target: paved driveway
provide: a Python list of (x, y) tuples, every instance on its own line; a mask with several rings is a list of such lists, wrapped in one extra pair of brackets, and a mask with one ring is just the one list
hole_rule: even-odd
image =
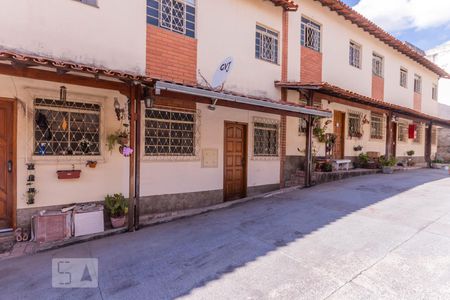
[[(441, 171), (431, 170), (419, 170), (413, 172), (362, 177), (292, 192), (246, 203), (235, 207), (140, 230), (135, 233), (129, 233), (22, 258), (0, 262), (0, 299), (173, 299), (177, 298), (196, 299), (423, 299), (450, 299), (450, 177)], [(51, 258), (94, 257), (99, 258), (99, 289), (51, 289)]]

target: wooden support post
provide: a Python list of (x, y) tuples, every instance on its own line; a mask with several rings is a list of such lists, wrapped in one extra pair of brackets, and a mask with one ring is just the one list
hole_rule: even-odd
[(391, 111), (387, 114), (386, 127), (386, 140), (385, 157), (388, 158), (392, 156), (393, 155), (392, 150), (392, 119), (393, 115)]
[[(312, 141), (313, 135), (313, 122), (314, 120), (312, 115), (307, 115), (306, 124), (307, 126), (306, 131), (305, 164), (305, 187), (312, 187), (312, 179), (313, 157), (312, 153), (313, 149), (313, 145)], [(313, 106), (313, 91), (309, 91), (307, 99), (307, 105), (311, 107)]]
[(427, 125), (427, 127), (425, 133), (425, 160), (427, 164), (428, 168), (431, 168), (432, 160), (431, 156), (432, 148), (432, 133), (433, 123), (431, 122), (430, 121)]
[[(128, 223), (128, 227), (129, 231), (135, 231), (135, 198), (136, 194), (135, 183), (135, 158), (136, 152), (134, 152), (131, 156), (129, 160), (129, 188)], [(130, 87), (129, 109), (130, 117), (130, 122), (129, 126), (130, 130), (130, 147), (136, 151), (136, 89), (136, 88), (133, 82)]]
[(135, 230), (139, 229), (139, 223), (140, 209), (139, 211), (140, 203), (140, 180), (141, 158), (141, 118), (142, 100), (141, 102), (142, 96), (142, 86), (139, 86), (137, 90), (136, 103), (136, 115), (135, 119), (136, 123), (136, 135), (134, 152), (135, 156), (135, 215), (134, 213), (135, 219)]

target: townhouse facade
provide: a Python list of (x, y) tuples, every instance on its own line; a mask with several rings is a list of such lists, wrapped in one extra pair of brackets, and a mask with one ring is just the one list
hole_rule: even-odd
[[(3, 129), (2, 187), (0, 217), (0, 229), (29, 225), (30, 216), (41, 210), (60, 208), (72, 203), (99, 202), (108, 194), (121, 192), (130, 199), (130, 226), (179, 211), (209, 206), (285, 187), (292, 174), (300, 169), (305, 172), (306, 185), (310, 185), (313, 157), (327, 156), (332, 159), (355, 159), (359, 153), (354, 148), (361, 145), (364, 151), (401, 158), (413, 149), (418, 162), (427, 162), (436, 150), (436, 129), (450, 125), (450, 121), (439, 116), (436, 99), (439, 78), (449, 76), (417, 51), (390, 36), (339, 1), (311, 0), (292, 1), (288, 0), (164, 0), (104, 1), (46, 0), (49, 10), (38, 9), (37, 4), (30, 0), (18, 3), (11, 1), (0, 19), (3, 28), (13, 28), (0, 37), (1, 51), (0, 77)], [(131, 153), (125, 154), (107, 146), (110, 134), (127, 131)], [(223, 86), (211, 86), (216, 71), (225, 59), (232, 66)], [(81, 170), (80, 178), (68, 180), (57, 179), (57, 170)], [(334, 140), (332, 148), (316, 132)], [(73, 22), (78, 16), (83, 22)], [(54, 13), (69, 10), (68, 14)]]

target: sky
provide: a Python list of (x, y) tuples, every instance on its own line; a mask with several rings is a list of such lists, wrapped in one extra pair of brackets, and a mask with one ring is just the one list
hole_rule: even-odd
[(450, 0), (344, 0), (342, 1), (351, 6), (360, 13), (402, 41), (407, 41), (426, 51), (444, 43), (450, 40)]

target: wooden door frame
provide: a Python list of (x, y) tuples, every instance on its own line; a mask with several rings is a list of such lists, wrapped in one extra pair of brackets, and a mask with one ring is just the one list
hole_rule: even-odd
[(247, 197), (248, 193), (248, 181), (247, 183), (248, 172), (248, 123), (241, 122), (229, 121), (225, 120), (224, 122), (224, 126), (223, 133), (224, 131), (223, 144), (223, 198), (225, 203), (226, 199), (226, 165), (225, 167), (226, 159), (226, 132), (227, 124), (232, 124), (243, 125), (245, 133), (244, 136), (244, 152), (243, 154), (245, 158), (244, 174), (243, 183), (244, 198)]
[[(340, 128), (341, 134), (341, 150), (340, 148), (341, 156), (343, 157), (337, 158), (334, 159), (344, 159), (345, 157), (345, 151), (346, 129), (346, 117), (347, 113), (343, 111), (338, 110), (334, 110), (333, 113), (333, 132), (335, 135), (336, 131), (335, 121), (336, 117), (335, 116), (336, 112), (340, 113), (342, 118), (341, 118), (340, 122), (341, 124)], [(336, 153), (333, 153), (333, 157), (335, 154)]]
[(6, 98), (0, 97), (0, 102), (5, 102), (12, 103), (13, 107), (12, 124), (12, 160), (13, 164), (12, 177), (12, 192), (11, 190), (12, 197), (11, 226), (14, 230), (16, 228), (17, 218), (16, 213), (17, 215), (17, 100), (10, 98)]

